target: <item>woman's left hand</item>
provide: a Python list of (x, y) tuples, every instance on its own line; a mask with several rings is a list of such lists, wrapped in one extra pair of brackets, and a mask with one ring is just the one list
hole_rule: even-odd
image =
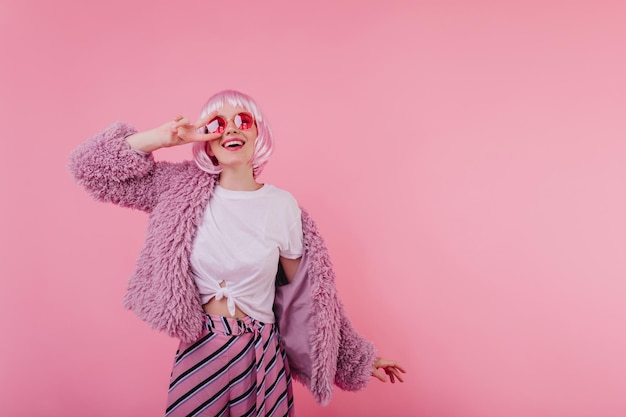
[(383, 382), (387, 381), (385, 374), (389, 376), (391, 383), (395, 383), (396, 378), (400, 382), (404, 382), (399, 372), (406, 373), (402, 366), (395, 361), (377, 357), (375, 361), (372, 366), (372, 375)]

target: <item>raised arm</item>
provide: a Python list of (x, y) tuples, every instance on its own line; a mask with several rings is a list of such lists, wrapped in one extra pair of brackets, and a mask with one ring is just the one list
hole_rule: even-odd
[(69, 169), (76, 182), (85, 187), (93, 197), (100, 201), (112, 203), (145, 211), (152, 211), (158, 197), (168, 185), (168, 172), (173, 169), (174, 164), (162, 162), (156, 163), (150, 152), (160, 148), (180, 145), (196, 141), (207, 141), (215, 138), (216, 134), (199, 133), (197, 129), (215, 114), (210, 114), (193, 124), (181, 116), (154, 129), (138, 133), (134, 128), (127, 124), (119, 122), (100, 132), (74, 150), (70, 157)]

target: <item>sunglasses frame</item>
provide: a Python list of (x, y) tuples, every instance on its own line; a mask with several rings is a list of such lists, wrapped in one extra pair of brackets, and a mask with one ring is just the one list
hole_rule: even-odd
[[(226, 117), (219, 115), (216, 116), (208, 122), (205, 126), (206, 133), (223, 133), (226, 129), (226, 127), (232, 120), (238, 130), (248, 130), (252, 128), (252, 126), (256, 126), (256, 121), (253, 114), (246, 111), (236, 113), (232, 118), (227, 119)], [(252, 122), (247, 128), (242, 128), (243, 123), (238, 126), (235, 121), (238, 116), (240, 117), (242, 115), (249, 116)], [(218, 126), (216, 130), (212, 131), (209, 129), (209, 125), (219, 119), (223, 120), (223, 128), (221, 125), (218, 121)], [(220, 126), (222, 130), (220, 132)]]

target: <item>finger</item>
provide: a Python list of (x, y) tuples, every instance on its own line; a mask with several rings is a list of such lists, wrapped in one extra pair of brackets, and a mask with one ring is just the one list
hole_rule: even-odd
[(194, 129), (188, 126), (178, 128), (176, 134), (181, 138), (187, 142), (207, 142), (213, 140), (219, 139), (222, 135), (219, 133), (204, 133), (204, 128)]
[(194, 125), (195, 128), (199, 128), (205, 125), (215, 117), (218, 113), (217, 111), (213, 111), (204, 116), (199, 119), (198, 119)]
[(182, 115), (178, 115), (174, 117), (174, 121), (176, 121), (176, 122), (184, 118), (183, 117)]
[(400, 381), (400, 382), (404, 382), (399, 372), (394, 368), (389, 368), (387, 374), (391, 376), (389, 377), (393, 380), (394, 377)]
[(377, 367), (392, 367), (396, 368), (401, 371), (401, 372), (406, 373), (405, 369), (398, 363), (395, 361), (391, 360), (381, 359), (377, 365), (379, 366)]
[(178, 127), (182, 127), (190, 125), (190, 120), (187, 118), (182, 118), (182, 117), (177, 120), (176, 121), (176, 126)]
[(395, 368), (403, 373), (406, 373), (406, 371), (400, 364), (396, 363), (394, 364), (394, 368)]
[(217, 139), (218, 139), (223, 135), (220, 133), (196, 133), (192, 138), (191, 136), (190, 140), (199, 142), (204, 141), (209, 141)]
[(374, 370), (372, 374), (375, 377), (383, 382), (386, 382), (386, 378), (384, 374), (378, 370)]
[(389, 371), (386, 373), (393, 373), (394, 376), (401, 381), (402, 381), (402, 376), (398, 370), (399, 369), (394, 368), (390, 368), (386, 370)]

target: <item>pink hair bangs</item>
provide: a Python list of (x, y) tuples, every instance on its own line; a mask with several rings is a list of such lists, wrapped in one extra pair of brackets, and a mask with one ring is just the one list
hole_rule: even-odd
[[(260, 174), (262, 170), (268, 161), (270, 156), (273, 151), (274, 142), (272, 133), (269, 125), (265, 120), (259, 108), (254, 100), (249, 96), (243, 93), (233, 90), (224, 90), (210, 97), (201, 110), (200, 117), (203, 117), (213, 111), (220, 109), (227, 103), (234, 107), (240, 107), (253, 114), (255, 120), (258, 133), (255, 143), (255, 148), (250, 162), (253, 168), (253, 173), (254, 177)], [(213, 174), (218, 174), (223, 169), (213, 161), (206, 151), (207, 142), (195, 142), (192, 149), (194, 160), (200, 169)]]

